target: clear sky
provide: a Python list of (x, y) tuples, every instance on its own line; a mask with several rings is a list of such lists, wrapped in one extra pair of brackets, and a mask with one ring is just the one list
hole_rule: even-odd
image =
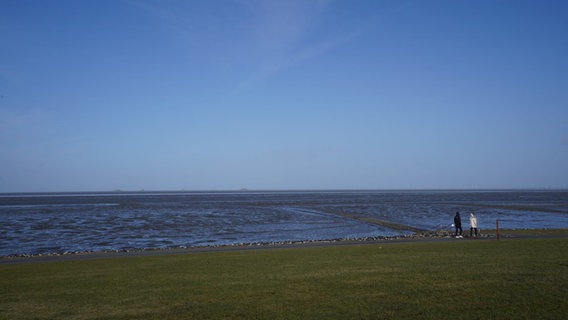
[(169, 1), (128, 0), (70, 1), (0, 0), (0, 192), (142, 190), (322, 189), (477, 188), (568, 188), (568, 1), (481, 0), (397, 1), (271, 1), (267, 0)]

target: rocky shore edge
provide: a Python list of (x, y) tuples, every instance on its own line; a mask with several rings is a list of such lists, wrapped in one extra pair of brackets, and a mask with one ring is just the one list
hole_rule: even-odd
[[(95, 251), (88, 250), (82, 251), (74, 251), (54, 252), (35, 254), (15, 254), (0, 257), (0, 261), (6, 260), (26, 258), (45, 257), (78, 256), (85, 256), (98, 254), (137, 253), (145, 253), (160, 252), (165, 253), (192, 249), (196, 250), (211, 249), (255, 248), (284, 246), (307, 245), (328, 244), (376, 242), (383, 241), (397, 241), (410, 240), (454, 238), (453, 232), (442, 230), (437, 230), (433, 231), (422, 231), (407, 235), (366, 237), (358, 238), (340, 238), (334, 239), (312, 240), (281, 241), (267, 242), (257, 242), (215, 245), (193, 246), (177, 246), (162, 248), (133, 248), (115, 249)], [(495, 234), (482, 234), (477, 238), (493, 238)], [(465, 239), (470, 237), (464, 233)]]

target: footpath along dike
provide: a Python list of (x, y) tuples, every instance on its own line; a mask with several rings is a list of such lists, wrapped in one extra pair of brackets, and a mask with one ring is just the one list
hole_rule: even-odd
[(410, 235), (387, 237), (370, 237), (354, 239), (311, 240), (301, 241), (291, 241), (264, 243), (246, 243), (230, 245), (193, 247), (179, 247), (154, 249), (115, 250), (91, 252), (75, 252), (56, 254), (12, 256), (0, 257), (0, 265), (7, 264), (39, 263), (63, 261), (134, 257), (153, 256), (177, 254), (187, 254), (211, 252), (225, 252), (251, 250), (264, 250), (298, 248), (359, 245), (388, 244), (393, 243), (416, 242), (457, 241), (480, 240), (491, 240), (525, 238), (561, 238), (568, 237), (568, 229), (524, 229), (520, 230), (500, 230), (498, 234), (496, 230), (482, 231), (479, 237), (470, 237), (468, 232), (464, 232), (464, 238), (455, 238), (452, 232), (444, 230), (430, 231), (421, 231)]

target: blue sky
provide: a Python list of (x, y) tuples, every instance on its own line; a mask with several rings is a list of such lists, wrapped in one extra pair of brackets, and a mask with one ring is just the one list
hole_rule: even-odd
[(1, 0), (0, 13), (0, 192), (131, 190), (325, 189), (474, 188), (568, 188), (568, 1), (306, 1), (141, 1), (26, 1)]

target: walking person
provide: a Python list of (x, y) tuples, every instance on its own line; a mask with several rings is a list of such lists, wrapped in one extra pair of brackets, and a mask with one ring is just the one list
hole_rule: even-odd
[[(462, 237), (463, 231), (461, 221), (461, 217), (459, 212), (456, 212), (456, 214), (454, 218), (455, 233), (455, 237)], [(458, 231), (459, 229), (459, 233), (458, 235)]]
[(474, 230), (475, 232), (475, 237), (479, 237), (478, 236), (477, 219), (474, 213), (472, 212), (471, 211), (469, 219), (470, 223), (470, 237), (474, 236), (473, 235)]

